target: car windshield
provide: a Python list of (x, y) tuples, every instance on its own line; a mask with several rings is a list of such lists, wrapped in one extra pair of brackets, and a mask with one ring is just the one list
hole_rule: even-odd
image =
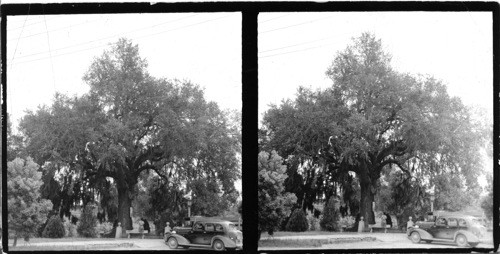
[(473, 225), (483, 225), (484, 223), (482, 220), (475, 218), (471, 220)]
[(232, 230), (237, 230), (236, 226), (234, 226), (236, 225), (231, 223), (229, 224), (228, 225), (229, 230), (234, 231)]

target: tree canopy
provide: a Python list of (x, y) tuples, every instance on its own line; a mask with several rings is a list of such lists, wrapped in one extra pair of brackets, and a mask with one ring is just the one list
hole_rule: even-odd
[(309, 202), (314, 202), (316, 197), (334, 192), (338, 189), (348, 189), (352, 182), (344, 180), (354, 175), (360, 183), (360, 205), (361, 215), (370, 223), (374, 223), (372, 208), (373, 197), (377, 190), (383, 168), (393, 168), (403, 171), (409, 178), (420, 171), (431, 183), (435, 183), (435, 177), (447, 172), (460, 175), (465, 181), (467, 187), (473, 187), (482, 169), (479, 152), (487, 137), (484, 127), (472, 119), (470, 109), (463, 104), (459, 98), (448, 96), (446, 85), (431, 76), (415, 75), (399, 72), (390, 66), (391, 56), (382, 48), (382, 42), (372, 34), (364, 33), (343, 51), (338, 52), (326, 73), (333, 83), (329, 88), (313, 90), (302, 87), (298, 89), (296, 98), (271, 107), (265, 114), (262, 128), (267, 138), (261, 138), (263, 147), (276, 150), (290, 165), (288, 175), (290, 179), (297, 174), (302, 181), (301, 186), (309, 191)]
[(62, 94), (55, 94), (53, 105), (40, 107), (36, 112), (28, 112), (21, 121), (20, 130), (25, 140), (26, 151), (42, 166), (48, 175), (51, 167), (64, 177), (58, 183), (72, 190), (70, 201), (81, 200), (85, 203), (93, 199), (97, 194), (106, 195), (112, 186), (116, 187), (118, 196), (118, 218), (127, 229), (131, 227), (130, 212), (131, 198), (134, 194), (134, 189), (142, 172), (153, 172), (163, 179), (164, 183), (173, 183), (179, 189), (191, 188), (192, 181), (202, 178), (221, 185), (219, 191), (224, 194), (235, 193), (234, 183), (240, 176), (238, 155), (241, 151), (240, 142), (240, 132), (216, 103), (207, 101), (201, 88), (191, 82), (152, 77), (147, 71), (147, 61), (139, 56), (139, 47), (126, 39), (120, 39), (99, 57), (95, 58), (83, 78), (90, 88), (89, 92), (81, 96), (70, 97)]

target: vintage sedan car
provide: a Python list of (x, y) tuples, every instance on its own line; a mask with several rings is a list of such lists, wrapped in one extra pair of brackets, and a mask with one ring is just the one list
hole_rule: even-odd
[(165, 238), (166, 243), (171, 249), (175, 249), (179, 247), (187, 248), (191, 247), (204, 248), (212, 248), (218, 251), (240, 249), (242, 248), (243, 238), (242, 232), (238, 230), (234, 224), (228, 221), (212, 219), (207, 218), (195, 221), (192, 227), (175, 227), (172, 232), (167, 234)]
[(435, 222), (429, 223), (418, 223), (415, 227), (408, 229), (407, 234), (409, 239), (414, 243), (420, 243), (422, 240), (428, 243), (435, 241), (446, 242), (454, 242), (459, 246), (464, 247), (468, 245), (474, 247), (478, 245), (486, 234), (486, 228), (479, 223), (474, 217), (470, 216), (441, 216), (436, 219)]

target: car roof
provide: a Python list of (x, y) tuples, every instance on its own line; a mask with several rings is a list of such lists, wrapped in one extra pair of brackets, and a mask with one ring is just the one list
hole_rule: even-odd
[(224, 220), (216, 219), (196, 219), (194, 222), (212, 223), (219, 223), (228, 224), (232, 223), (232, 222)]

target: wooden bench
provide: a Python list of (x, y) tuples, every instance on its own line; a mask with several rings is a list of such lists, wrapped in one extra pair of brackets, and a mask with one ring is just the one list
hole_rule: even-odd
[(149, 233), (150, 232), (146, 230), (145, 229), (142, 233), (135, 229), (133, 230), (126, 230), (126, 234), (128, 235), (128, 238), (131, 238), (131, 235), (141, 235), (142, 237), (142, 239), (144, 239), (144, 235)]
[(387, 233), (387, 229), (391, 227), (388, 225), (387, 224), (385, 228), (378, 224), (374, 224), (372, 225), (367, 226), (370, 228), (370, 233), (373, 233), (373, 231), (384, 230), (384, 233)]

